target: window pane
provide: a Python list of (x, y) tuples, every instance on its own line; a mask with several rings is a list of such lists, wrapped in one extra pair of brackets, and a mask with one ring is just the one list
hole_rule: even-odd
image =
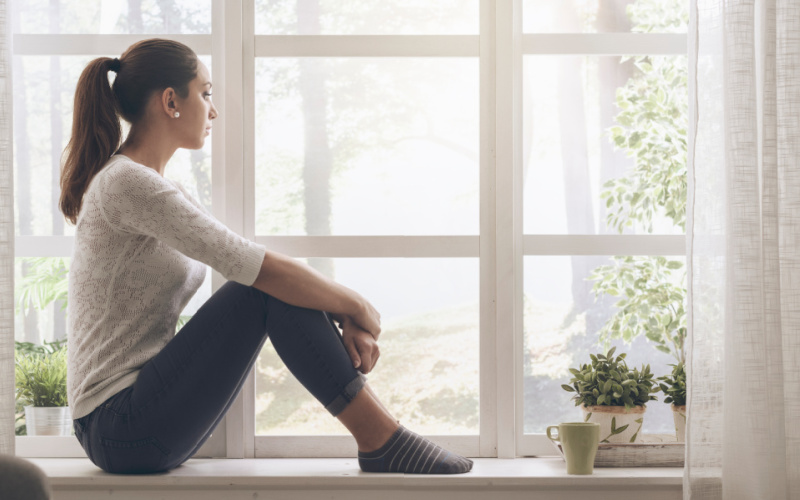
[(306, 35), (387, 35), (454, 34), (478, 34), (479, 0), (438, 0), (434, 2), (423, 0), (372, 0), (357, 2), (344, 2), (333, 0), (256, 0), (255, 34)]
[[(406, 426), (424, 434), (477, 434), (479, 422), (479, 376), (478, 259), (332, 259), (337, 281), (360, 292), (372, 302), (382, 314), (381, 357), (374, 371), (368, 376), (370, 384), (387, 408)], [(345, 430), (291, 375), (267, 342), (256, 365), (256, 434), (289, 435), (344, 434)]]
[[(14, 154), (16, 234), (24, 236), (74, 235), (74, 226), (65, 222), (58, 208), (61, 155), (71, 135), (73, 103), (76, 84), (81, 73), (94, 56), (14, 56)], [(178, 150), (165, 169), (167, 177), (181, 182), (206, 208), (211, 209), (211, 142), (209, 138), (202, 150)], [(211, 57), (201, 56), (201, 60), (211, 69)], [(123, 122), (123, 133), (127, 133), (127, 123)]]
[(479, 223), (479, 133), (478, 62), (474, 59), (393, 58), (269, 59), (256, 61), (256, 233), (260, 235), (366, 235), (411, 234), (416, 235), (477, 234)]
[(526, 234), (617, 234), (620, 227), (627, 233), (683, 234), (685, 224), (688, 91), (687, 86), (687, 59), (683, 56), (658, 56), (637, 58), (565, 56), (525, 56), (524, 61), (524, 141), (523, 145), (524, 185), (524, 230)]
[[(26, 0), (16, 2), (12, 21), (14, 33), (42, 34), (47, 33), (80, 34), (205, 34), (211, 33), (211, 0)], [(42, 19), (42, 12), (47, 12), (47, 19)]]
[(611, 33), (634, 32), (674, 33), (687, 33), (689, 17), (689, 0), (523, 0), (523, 30), (527, 33)]
[(16, 257), (15, 265), (15, 341), (38, 344), (66, 338), (66, 309), (61, 310), (61, 304), (66, 305), (66, 275), (69, 265), (70, 258), (30, 258)]
[[(685, 298), (685, 259), (681, 257), (628, 257), (630, 262), (603, 256), (529, 256), (524, 258), (524, 346), (523, 350), (524, 382), (524, 433), (543, 433), (546, 427), (560, 422), (582, 420), (582, 412), (571, 399), (572, 395), (561, 388), (561, 384), (568, 384), (571, 377), (568, 369), (591, 363), (589, 354), (606, 353), (600, 332), (620, 310), (616, 305), (619, 297), (600, 292), (596, 300), (592, 288), (595, 281), (588, 279), (599, 266), (614, 266), (600, 272), (604, 276), (623, 276), (617, 269), (627, 270), (629, 278), (621, 278), (621, 282), (632, 282), (646, 275), (649, 268), (654, 270), (643, 286), (635, 286), (637, 309), (631, 314), (636, 322), (653, 317), (673, 307), (675, 311), (685, 311), (684, 300), (665, 301), (658, 298), (658, 292), (668, 288)], [(631, 342), (627, 343), (620, 337), (625, 334), (625, 327), (612, 332), (609, 346), (617, 346), (616, 354), (627, 353), (626, 363), (631, 370), (648, 363), (656, 377), (670, 374), (676, 358), (657, 349), (657, 344), (645, 338), (646, 328), (631, 327)], [(658, 392), (658, 400), (647, 404), (643, 431), (648, 434), (673, 433), (674, 429), (670, 405), (663, 403), (664, 395)], [(664, 346), (672, 351), (674, 347), (671, 342), (664, 342)], [(667, 269), (668, 262), (680, 263), (671, 265), (677, 269)], [(685, 326), (685, 313), (681, 323)]]

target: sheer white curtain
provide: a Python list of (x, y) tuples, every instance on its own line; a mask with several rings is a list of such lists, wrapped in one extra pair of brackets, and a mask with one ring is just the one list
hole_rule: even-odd
[(689, 375), (687, 442), (684, 494), (685, 499), (800, 499), (800, 2), (793, 0), (692, 0), (693, 14), (690, 44), (695, 59), (692, 66), (694, 111), (690, 136), (688, 252), (690, 256), (688, 365)]
[(10, 44), (6, 0), (0, 0), (0, 454), (14, 454), (14, 241), (13, 178), (11, 97), (10, 92), (11, 84), (10, 71), (11, 67)]

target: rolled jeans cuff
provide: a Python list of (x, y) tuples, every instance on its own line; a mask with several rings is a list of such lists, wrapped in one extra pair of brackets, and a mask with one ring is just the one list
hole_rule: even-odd
[(365, 386), (367, 379), (363, 374), (359, 373), (357, 377), (347, 384), (343, 390), (332, 402), (325, 406), (325, 407), (334, 417), (341, 413), (356, 396), (363, 387)]

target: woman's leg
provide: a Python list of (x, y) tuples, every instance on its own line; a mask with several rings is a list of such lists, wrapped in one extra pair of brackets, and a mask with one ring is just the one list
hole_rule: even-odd
[[(235, 399), (269, 332), (276, 350), (298, 380), (334, 415), (338, 416), (354, 435), (362, 450), (373, 450), (397, 424), (364, 387), (364, 380), (353, 367), (336, 330), (325, 313), (288, 305), (253, 288), (228, 282), (213, 296), (165, 347), (161, 352), (143, 367), (134, 386), (121, 392), (102, 405), (79, 425), (88, 442), (81, 441), (95, 462), (105, 470), (128, 473), (167, 470), (187, 460), (207, 438)], [(365, 422), (384, 422), (383, 426), (372, 426)]]
[(267, 308), (263, 292), (235, 283), (226, 283), (197, 312), (194, 316), (156, 356), (143, 366), (134, 385), (109, 399), (77, 426), (85, 435), (87, 452), (99, 467), (112, 472), (150, 472), (172, 468), (186, 460), (208, 437), (236, 397), (267, 336), (266, 329)]

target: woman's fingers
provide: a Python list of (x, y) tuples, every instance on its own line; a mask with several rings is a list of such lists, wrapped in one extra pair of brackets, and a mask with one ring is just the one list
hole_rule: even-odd
[(344, 344), (347, 351), (353, 362), (353, 366), (360, 371), (365, 374), (369, 373), (374, 367), (380, 355), (380, 350), (376, 342), (371, 333), (363, 329), (354, 322), (345, 321), (342, 326), (342, 335)]
[(380, 355), (380, 349), (372, 336), (365, 332), (365, 334), (362, 334), (355, 337), (355, 343), (360, 355), (361, 365), (359, 369), (362, 373), (367, 374), (374, 368)]
[(354, 368), (359, 369), (362, 367), (362, 360), (358, 350), (355, 344), (355, 339), (350, 335), (344, 335), (343, 337), (345, 348), (353, 363)]

